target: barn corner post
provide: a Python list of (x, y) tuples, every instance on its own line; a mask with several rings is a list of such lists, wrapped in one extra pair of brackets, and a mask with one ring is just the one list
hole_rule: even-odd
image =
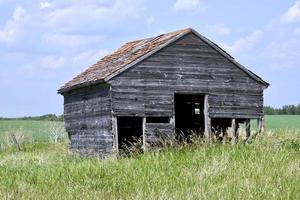
[(171, 118), (170, 116), (170, 121), (169, 121), (173, 128), (173, 131), (171, 136), (174, 140), (175, 138), (176, 132), (175, 134), (176, 130), (175, 125), (175, 115), (174, 111)]
[(143, 117), (142, 122), (142, 133), (143, 131), (142, 136), (142, 150), (145, 151), (146, 149), (146, 117)]
[(209, 97), (208, 99), (209, 95), (207, 93), (204, 97), (204, 121), (205, 125), (204, 129), (205, 127), (204, 134), (206, 138), (208, 138), (209, 142), (212, 138), (211, 133), (211, 119), (209, 115), (209, 101), (208, 103)]
[(264, 125), (265, 127), (264, 122), (264, 116), (263, 116), (257, 119), (257, 127), (258, 131), (257, 129), (258, 133), (263, 133), (264, 131)]
[(118, 134), (117, 121), (117, 117), (113, 115), (112, 116), (112, 129), (113, 139), (114, 137), (113, 142), (113, 150), (117, 156), (119, 152), (118, 143)]
[(232, 137), (232, 144), (236, 144), (237, 143), (238, 135), (238, 131), (237, 133), (238, 129), (238, 126), (236, 122), (236, 120), (234, 117), (231, 121), (231, 125)]
[(251, 135), (251, 130), (250, 119), (246, 119), (245, 125), (246, 133), (246, 139), (249, 139)]

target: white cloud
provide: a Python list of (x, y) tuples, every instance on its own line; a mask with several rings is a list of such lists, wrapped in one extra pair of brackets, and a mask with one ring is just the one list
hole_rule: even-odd
[(36, 58), (31, 62), (21, 64), (16, 71), (16, 73), (19, 77), (26, 78), (28, 79), (33, 77), (38, 74), (40, 76), (47, 76), (47, 71), (45, 70), (56, 70), (62, 68), (67, 62), (66, 63), (66, 58), (62, 56), (48, 55), (45, 56), (37, 56), (39, 57), (34, 56), (32, 56)]
[(21, 6), (19, 6), (15, 8), (13, 13), (12, 20), (16, 22), (20, 21), (25, 15), (26, 13), (23, 7)]
[(42, 77), (43, 76), (47, 76), (47, 72), (54, 72), (58, 70), (62, 70), (67, 67), (73, 69), (74, 74), (78, 73), (95, 63), (99, 60), (105, 55), (109, 53), (109, 51), (103, 49), (97, 50), (93, 50), (89, 49), (91, 50), (86, 50), (78, 53), (74, 53), (69, 55), (32, 55), (33, 59), (34, 58), (32, 62), (28, 62), (21, 65), (17, 68), (16, 74), (20, 77), (29, 79), (38, 76)]
[(47, 1), (42, 1), (44, 2), (40, 2), (40, 9), (45, 9), (51, 7), (51, 3)]
[(231, 33), (231, 29), (227, 26), (226, 25), (221, 23), (222, 24), (216, 24), (209, 27), (209, 31), (213, 34), (215, 35), (219, 35), (223, 36), (227, 35)]
[(284, 14), (282, 18), (283, 22), (290, 23), (296, 22), (300, 20), (300, 1), (298, 0), (294, 2), (293, 6), (288, 9), (288, 11)]
[(198, 8), (200, 4), (200, 0), (176, 0), (176, 1), (173, 7), (174, 7), (174, 10), (179, 11), (185, 11), (194, 10)]
[(0, 28), (0, 42), (8, 43), (9, 44), (13, 44), (16, 40), (17, 38), (20, 34), (22, 30), (22, 24), (26, 19), (27, 17), (25, 9), (21, 6), (19, 6), (15, 8), (11, 18), (7, 21), (2, 30)]
[(48, 27), (53, 30), (57, 32), (93, 32), (97, 31), (120, 26), (127, 22), (131, 24), (133, 20), (140, 19), (140, 15), (144, 14), (141, 8), (141, 1), (135, 0), (116, 0), (107, 4), (99, 4), (92, 2), (88, 1), (85, 3), (73, 3), (63, 7), (53, 9), (45, 14), (45, 22)]
[(78, 47), (88, 45), (98, 44), (104, 40), (104, 37), (100, 35), (87, 35), (73, 34), (53, 33), (44, 33), (42, 36), (42, 40), (48, 48), (49, 47), (69, 48), (71, 48)]
[(263, 31), (259, 30), (256, 31), (245, 37), (241, 38), (237, 40), (231, 45), (229, 45), (225, 44), (221, 45), (224, 49), (231, 53), (238, 53), (238, 52), (251, 49), (256, 43), (263, 35)]
[(299, 64), (300, 50), (300, 41), (299, 39), (295, 37), (296, 38), (282, 39), (276, 40), (269, 44), (265, 49), (263, 53), (263, 59), (267, 61), (268, 65), (268, 67), (274, 70), (281, 71), (285, 71), (294, 68), (294, 69), (298, 69)]
[(300, 34), (300, 27), (297, 27), (294, 31), (294, 33), (299, 34)]
[(40, 63), (42, 68), (49, 69), (58, 69), (64, 66), (65, 62), (66, 62), (64, 57), (59, 56), (55, 56), (51, 55), (50, 56), (46, 56), (41, 59)]

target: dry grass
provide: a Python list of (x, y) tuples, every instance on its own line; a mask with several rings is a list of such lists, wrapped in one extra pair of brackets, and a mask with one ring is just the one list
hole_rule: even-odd
[(109, 158), (105, 160), (99, 160), (95, 158), (84, 158), (67, 155), (66, 143), (47, 143), (25, 144), (23, 152), (17, 152), (13, 150), (0, 153), (0, 199), (300, 199), (300, 132), (287, 130), (268, 132), (254, 140), (249, 144), (241, 142), (235, 145), (228, 143), (222, 144), (205, 142), (198, 140), (180, 145), (167, 145), (159, 150), (149, 150), (142, 154), (136, 154), (129, 157), (115, 158)]

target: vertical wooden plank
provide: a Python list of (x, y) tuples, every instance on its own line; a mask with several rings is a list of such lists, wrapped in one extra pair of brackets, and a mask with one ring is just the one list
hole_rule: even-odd
[(175, 137), (175, 130), (176, 132), (175, 127), (175, 114), (173, 114), (173, 115), (170, 119), (170, 124), (172, 125), (173, 131), (172, 129), (173, 135), (171, 136)]
[(207, 94), (206, 93), (204, 100), (204, 113), (205, 125), (205, 129), (204, 133), (205, 137), (211, 139), (211, 118), (209, 116), (209, 106), (208, 99), (209, 95)]
[(261, 133), (262, 131), (262, 118), (258, 118), (257, 121), (257, 125), (258, 133)]
[(236, 119), (232, 119), (231, 123), (232, 137), (232, 144), (235, 144), (237, 141), (237, 128)]
[(246, 119), (246, 126), (245, 124), (246, 132), (246, 136), (247, 140), (251, 135), (251, 132), (250, 119)]
[(145, 139), (146, 135), (146, 117), (143, 117), (142, 126), (143, 131), (143, 135), (142, 138), (143, 136), (142, 140), (143, 138), (143, 142), (142, 149), (145, 150), (146, 148), (146, 137)]
[(117, 118), (116, 116), (112, 116), (112, 133), (114, 137), (113, 143), (113, 147), (116, 153), (118, 154), (119, 150), (118, 139), (118, 131)]
[(21, 149), (19, 143), (16, 138), (15, 134), (13, 134), (11, 135), (14, 145), (15, 143), (16, 148), (18, 152), (22, 150)]
[(265, 117), (263, 116), (261, 120), (262, 120), (261, 123), (261, 132), (264, 132), (265, 130)]

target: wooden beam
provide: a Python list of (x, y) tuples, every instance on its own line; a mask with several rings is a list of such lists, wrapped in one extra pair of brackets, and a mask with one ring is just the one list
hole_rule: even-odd
[(263, 130), (263, 118), (258, 118), (257, 121), (257, 125), (258, 133), (261, 133)]
[(208, 99), (209, 95), (206, 94), (204, 100), (204, 113), (205, 125), (205, 129), (204, 134), (206, 138), (211, 139), (211, 118), (209, 116), (209, 106)]
[(227, 128), (222, 128), (222, 135), (224, 139), (228, 139), (228, 132)]
[(175, 114), (173, 114), (173, 115), (170, 119), (170, 123), (172, 126), (172, 130), (173, 128), (172, 133), (172, 137), (176, 138), (175, 137), (176, 133), (175, 135), (176, 130), (175, 125)]
[(265, 130), (265, 120), (264, 115), (261, 120), (262, 120), (261, 125), (261, 131), (264, 132)]
[(18, 152), (22, 150), (21, 149), (18, 141), (16, 138), (15, 134), (13, 134), (11, 135), (12, 139), (12, 140), (15, 145)]
[(251, 134), (251, 130), (250, 119), (246, 119), (246, 125), (245, 123), (246, 133), (246, 137), (247, 139), (250, 138)]
[(142, 141), (143, 139), (142, 149), (145, 150), (146, 148), (146, 117), (143, 117), (142, 126), (143, 133), (142, 138), (143, 136)]
[(118, 131), (117, 118), (116, 116), (112, 116), (112, 133), (114, 137), (113, 143), (113, 147), (116, 153), (118, 154), (119, 150), (118, 137)]
[(237, 133), (237, 128), (236, 119), (232, 119), (231, 123), (232, 137), (232, 144), (235, 144), (237, 141), (237, 136), (238, 138)]

